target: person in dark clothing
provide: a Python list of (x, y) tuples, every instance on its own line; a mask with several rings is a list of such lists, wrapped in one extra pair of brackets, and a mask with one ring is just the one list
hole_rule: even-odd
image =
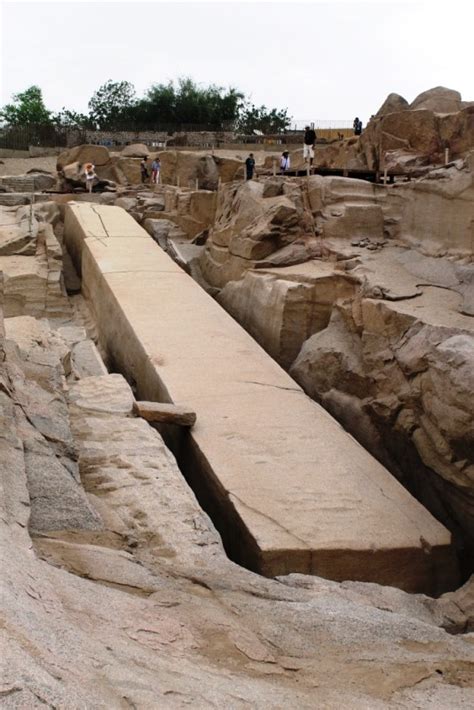
[(141, 176), (142, 183), (145, 183), (149, 175), (148, 170), (148, 168), (147, 157), (144, 157), (141, 162), (140, 164)]
[(353, 123), (354, 135), (361, 135), (362, 131), (362, 125), (363, 125), (361, 121), (358, 117), (356, 117)]
[(245, 162), (246, 176), (246, 180), (251, 180), (253, 177), (255, 169), (255, 161), (253, 153), (250, 153), (248, 157)]
[(313, 165), (314, 153), (314, 149), (316, 141), (316, 134), (314, 130), (308, 126), (305, 127), (303, 156), (305, 161), (309, 161), (311, 166)]

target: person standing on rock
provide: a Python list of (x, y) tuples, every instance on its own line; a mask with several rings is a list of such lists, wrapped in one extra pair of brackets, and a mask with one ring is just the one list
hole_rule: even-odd
[(362, 122), (357, 116), (354, 120), (353, 124), (354, 134), (358, 136), (361, 135), (362, 131)]
[(309, 160), (310, 167), (313, 165), (314, 155), (314, 151), (316, 140), (316, 135), (315, 130), (306, 125), (305, 129), (304, 138), (303, 157), (306, 163)]
[(251, 180), (253, 177), (255, 169), (255, 163), (254, 154), (252, 153), (251, 152), (245, 162), (246, 176), (246, 180)]
[(283, 175), (286, 171), (290, 169), (290, 158), (289, 153), (288, 151), (284, 151), (281, 156), (280, 161), (280, 170)]
[(160, 171), (161, 166), (161, 162), (159, 157), (157, 157), (153, 160), (152, 165), (152, 183), (157, 184), (159, 183)]
[(142, 183), (145, 183), (149, 176), (148, 169), (147, 157), (144, 157), (141, 162), (140, 164), (141, 176)]
[(86, 163), (84, 167), (84, 171), (85, 177), (86, 188), (90, 194), (92, 192), (93, 184), (97, 177), (95, 170), (95, 166), (91, 163)]

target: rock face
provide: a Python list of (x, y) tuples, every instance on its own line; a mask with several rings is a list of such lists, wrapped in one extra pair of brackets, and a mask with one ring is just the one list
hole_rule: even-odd
[(243, 278), (237, 281), (230, 281), (220, 292), (218, 300), (275, 359), (285, 368), (289, 368), (297, 356), (304, 342), (310, 335), (323, 329), (327, 326), (334, 304), (340, 299), (345, 299), (354, 295), (356, 284), (351, 276), (341, 272), (335, 273), (332, 265), (314, 262), (295, 267), (285, 267), (246, 272)]
[(420, 166), (427, 162), (434, 164), (442, 164), (444, 160), (444, 149), (449, 148), (451, 159), (463, 156), (474, 147), (474, 107), (467, 107), (452, 115), (444, 116), (424, 108), (387, 114), (369, 123), (360, 140), (360, 145), (370, 169), (382, 168), (386, 151), (399, 150), (412, 156), (417, 155)]
[(36, 214), (30, 206), (29, 207), (4, 208), (8, 226), (0, 227), (0, 271), (3, 271), (4, 311), (6, 316), (14, 316), (26, 314), (35, 316), (64, 317), (70, 313), (70, 307), (67, 301), (62, 276), (62, 250), (50, 223), (36, 220), (36, 215), (42, 219), (49, 217), (38, 210)]
[(238, 177), (243, 176), (243, 162), (231, 159), (216, 157), (212, 155), (186, 151), (169, 151), (159, 152), (161, 164), (161, 171), (160, 175), (162, 183), (174, 185), (178, 182), (181, 187), (198, 187), (205, 190), (216, 190), (220, 179), (222, 183), (230, 182)]
[[(281, 181), (277, 183), (270, 181), (266, 183), (249, 181), (243, 184), (226, 185), (219, 191), (215, 221), (210, 233), (209, 241), (201, 263), (204, 275), (212, 285), (222, 286), (228, 281), (241, 276), (247, 268), (252, 268), (257, 261), (264, 259), (293, 243), (307, 231), (311, 235), (312, 217), (310, 211), (305, 214), (302, 194), (300, 186), (291, 187)], [(276, 190), (265, 190), (269, 184), (276, 186)], [(309, 227), (305, 222), (305, 217), (310, 222)]]
[(384, 226), (385, 233), (413, 247), (427, 255), (436, 256), (450, 255), (459, 257), (472, 255), (474, 208), (474, 153), (471, 153), (466, 161), (446, 169), (432, 171), (423, 179), (397, 185), (386, 193), (384, 208), (385, 221)]
[[(449, 255), (468, 258), (472, 251), (472, 226), (474, 218), (474, 162), (471, 158), (456, 165), (431, 172), (424, 178), (387, 187), (347, 178), (313, 176), (301, 179), (270, 178), (259, 181), (225, 186), (218, 193), (216, 214), (200, 263), (203, 276), (211, 286), (221, 288), (243, 276), (248, 269), (277, 267), (300, 263), (312, 258), (333, 254), (334, 259), (348, 259), (353, 241), (356, 245), (363, 242), (372, 249), (380, 249), (392, 239), (432, 256)], [(469, 279), (466, 275), (466, 293)]]
[[(443, 165), (445, 157), (445, 148), (449, 149), (450, 159), (464, 157), (474, 148), (474, 103), (462, 101), (459, 92), (441, 87), (436, 87), (420, 94), (410, 105), (404, 98), (392, 92), (367, 125), (360, 137), (336, 142), (327, 146), (317, 146), (315, 164), (321, 167), (377, 170), (382, 171), (386, 168), (396, 174), (414, 174), (426, 165)], [(301, 150), (297, 150), (292, 156), (292, 166), (296, 169), (305, 169)], [(269, 161), (265, 167), (272, 168)]]
[(10, 191), (17, 193), (21, 193), (26, 192), (31, 193), (37, 191), (47, 190), (55, 186), (57, 179), (55, 175), (45, 172), (40, 172), (30, 171), (29, 174), (9, 176), (0, 176), (0, 186)]
[[(302, 181), (291, 179), (291, 192), (284, 179), (270, 179), (254, 185), (220, 191), (217, 216), (201, 260), (202, 275), (215, 287), (220, 287), (219, 301), (258, 341), (275, 359), (288, 369), (308, 393), (330, 411), (344, 426), (455, 532), (461, 549), (473, 549), (471, 468), (473, 463), (471, 434), (465, 428), (473, 419), (472, 405), (467, 398), (472, 369), (471, 360), (474, 269), (471, 264), (474, 214), (472, 159), (430, 172), (422, 179), (386, 187), (343, 178), (311, 177)], [(261, 195), (275, 194), (276, 182), (292, 201), (304, 234), (287, 247), (260, 259), (243, 258), (233, 247), (234, 234), (246, 238), (268, 200)], [(412, 349), (423, 354), (414, 371), (405, 369), (397, 359)], [(321, 249), (312, 256), (324, 260), (309, 262), (308, 246), (314, 239)], [(447, 381), (458, 367), (465, 390)], [(315, 236), (304, 233), (309, 209)], [(452, 427), (445, 420), (440, 401), (450, 414)], [(299, 251), (303, 263), (287, 261)], [(435, 392), (447, 392), (434, 402)]]
[(465, 331), (471, 325), (468, 318), (458, 317), (458, 326), (437, 326), (431, 321), (428, 305), (424, 319), (421, 304), (411, 308), (408, 304), (403, 307), (366, 299), (357, 313), (352, 306), (335, 309), (328, 328), (312, 336), (304, 345), (291, 370), (293, 375), (310, 395), (320, 401), (371, 451), (402, 478), (404, 484), (412, 490), (444, 520), (451, 520), (451, 527), (461, 530), (470, 547), (474, 547), (474, 529), (472, 525), (474, 501), (471, 479), (474, 472), (472, 419), (474, 413), (470, 394), (474, 372), (474, 329)]

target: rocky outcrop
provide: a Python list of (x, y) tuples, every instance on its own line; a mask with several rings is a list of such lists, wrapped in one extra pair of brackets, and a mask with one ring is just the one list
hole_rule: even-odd
[(210, 232), (209, 240), (201, 262), (203, 273), (211, 284), (219, 287), (231, 280), (240, 277), (248, 268), (252, 268), (259, 260), (263, 260), (292, 244), (307, 231), (309, 237), (312, 223), (311, 214), (305, 213), (310, 225), (305, 224), (305, 214), (301, 189), (297, 186), (291, 186), (283, 181), (269, 181), (264, 183), (252, 181), (224, 186), (219, 190), (215, 222)]
[[(247, 225), (260, 217), (266, 199), (262, 195), (285, 189), (285, 178), (265, 180), (259, 184), (221, 191), (217, 217), (201, 260), (203, 274), (213, 286), (222, 287), (217, 299), (286, 369), (292, 366), (291, 373), (311, 396), (324, 405), (353, 435), (408, 486), (457, 535), (460, 546), (473, 547), (471, 464), (472, 441), (466, 427), (474, 415), (467, 397), (470, 379), (474, 304), (472, 300), (474, 273), (471, 262), (474, 203), (472, 164), (470, 159), (432, 172), (413, 182), (385, 187), (351, 179), (313, 176), (300, 182), (293, 179), (286, 195), (292, 201), (304, 228), (309, 209), (315, 236), (303, 235), (286, 247), (258, 260), (232, 253), (233, 234), (249, 235)], [(424, 360), (415, 371), (405, 371), (397, 358), (412, 349), (421, 348)], [(452, 428), (438, 419), (441, 400), (452, 421)], [(446, 380), (458, 367), (464, 390)], [(304, 263), (286, 262), (299, 248)], [(321, 249), (311, 255), (306, 250), (313, 240)], [(282, 262), (271, 264), (281, 254)]]
[(212, 155), (188, 151), (172, 151), (168, 150), (159, 153), (161, 165), (160, 178), (163, 184), (178, 185), (182, 187), (198, 188), (206, 190), (216, 190), (220, 181), (223, 183), (230, 182), (243, 174), (243, 163), (233, 159), (218, 157)]
[(9, 218), (13, 220), (9, 227), (0, 227), (0, 246), (3, 242), (3, 252), (0, 247), (0, 271), (3, 271), (4, 295), (4, 311), (6, 316), (31, 315), (36, 317), (47, 316), (54, 318), (67, 316), (70, 312), (70, 307), (67, 301), (62, 275), (62, 249), (49, 222), (38, 222), (33, 211), (28, 207), (20, 207), (7, 213)]
[(364, 299), (360, 304), (336, 308), (326, 329), (312, 336), (303, 346), (290, 372), (309, 394), (322, 403), (365, 446), (386, 465), (442, 519), (449, 522), (451, 529), (458, 530), (460, 543), (468, 541), (468, 547), (474, 547), (474, 499), (471, 479), (474, 471), (472, 428), (473, 409), (470, 394), (473, 384), (474, 362), (474, 328), (467, 317), (446, 317), (446, 324), (437, 324), (433, 317), (434, 299), (425, 298), (422, 302), (408, 301), (403, 305)]
[[(472, 251), (472, 226), (474, 218), (474, 187), (473, 160), (471, 156), (465, 161), (430, 172), (423, 178), (390, 186), (383, 186), (349, 178), (312, 176), (300, 179), (272, 178), (225, 186), (218, 193), (216, 217), (200, 261), (203, 276), (211, 286), (222, 288), (230, 281), (240, 279), (248, 269), (285, 266), (332, 254), (334, 259), (349, 260), (354, 254), (352, 247), (364, 244), (371, 250), (379, 250), (393, 241), (415, 248), (427, 256), (447, 255), (468, 259)], [(466, 294), (470, 283), (469, 276), (454, 278), (457, 285), (464, 281)]]
[(385, 219), (384, 228), (385, 233), (427, 255), (436, 256), (445, 255), (470, 258), (473, 249), (474, 199), (474, 153), (470, 153), (467, 160), (446, 168), (431, 171), (424, 178), (406, 183), (396, 184), (393, 188), (384, 192), (384, 197), (380, 202), (383, 206)]
[(56, 176), (46, 171), (38, 171), (34, 170), (25, 175), (3, 176), (0, 177), (0, 187), (15, 193), (29, 193), (46, 190), (54, 187), (57, 180)]
[(418, 95), (410, 105), (410, 110), (415, 110), (426, 109), (438, 113), (454, 113), (460, 111), (463, 107), (461, 95), (458, 91), (446, 88), (446, 87), (439, 86), (423, 92)]
[(57, 171), (63, 170), (66, 166), (74, 163), (78, 163), (82, 165), (86, 163), (91, 163), (97, 168), (108, 165), (111, 161), (111, 157), (108, 150), (105, 146), (92, 145), (84, 144), (67, 150), (62, 152), (57, 159)]
[(282, 366), (289, 368), (297, 356), (305, 340), (312, 334), (322, 330), (327, 326), (334, 304), (340, 299), (346, 299), (354, 295), (356, 288), (356, 282), (353, 277), (343, 272), (336, 272), (330, 264), (315, 261), (305, 263), (300, 266), (247, 271), (242, 279), (231, 281), (219, 292), (218, 300), (245, 328)]
[(10, 256), (14, 254), (21, 254), (25, 256), (30, 256), (36, 253), (38, 230), (38, 223), (32, 207), (28, 206), (0, 207), (0, 256)]
[(410, 108), (409, 104), (404, 97), (396, 93), (390, 93), (385, 100), (375, 115), (375, 118), (379, 118), (388, 114), (393, 113), (397, 113), (406, 110)]

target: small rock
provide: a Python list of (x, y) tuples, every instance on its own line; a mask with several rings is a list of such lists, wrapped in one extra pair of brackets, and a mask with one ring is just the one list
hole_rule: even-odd
[(196, 421), (196, 416), (195, 412), (183, 407), (178, 406), (173, 404), (141, 401), (135, 401), (133, 407), (134, 413), (150, 422), (155, 422), (172, 424), (190, 427), (194, 425)]

